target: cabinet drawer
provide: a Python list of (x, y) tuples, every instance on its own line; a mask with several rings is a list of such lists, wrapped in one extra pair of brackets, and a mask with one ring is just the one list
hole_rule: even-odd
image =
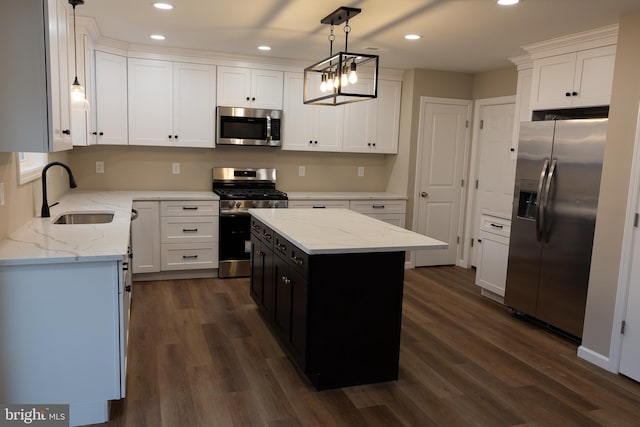
[(509, 237), (510, 231), (511, 221), (503, 218), (487, 215), (481, 215), (480, 230), (486, 232), (496, 234), (502, 236)]
[(374, 213), (369, 213), (365, 215), (399, 227), (404, 228), (405, 224), (405, 213), (400, 214), (396, 213), (380, 213), (376, 212)]
[(205, 242), (209, 243), (217, 241), (219, 217), (204, 216), (206, 217), (161, 217), (161, 243), (188, 243)]
[(348, 208), (357, 212), (366, 214), (371, 213), (399, 213), (404, 214), (406, 211), (406, 200), (351, 200)]
[(286, 239), (276, 233), (274, 243), (274, 252), (292, 266), (299, 270), (302, 275), (306, 277), (308, 267), (309, 259), (308, 255), (294, 245)]
[(251, 220), (251, 230), (252, 234), (256, 235), (260, 240), (270, 248), (272, 248), (274, 239), (274, 234), (273, 230), (268, 227), (258, 220), (252, 217)]
[(161, 270), (203, 269), (218, 268), (218, 251), (217, 244), (197, 243), (181, 244), (183, 243), (174, 243), (170, 244), (161, 244)]
[(288, 206), (290, 208), (338, 208), (349, 209), (349, 200), (298, 200), (296, 201), (289, 201)]
[(161, 201), (160, 206), (160, 210), (161, 216), (219, 216), (219, 201), (193, 201), (183, 200), (181, 201)]

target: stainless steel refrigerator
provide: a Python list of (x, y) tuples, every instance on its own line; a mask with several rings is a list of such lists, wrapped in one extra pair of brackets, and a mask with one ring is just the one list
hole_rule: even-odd
[(521, 124), (516, 173), (505, 296), (505, 304), (520, 314), (525, 314), (580, 339), (582, 334), (602, 165), (608, 119), (577, 119), (527, 122)]

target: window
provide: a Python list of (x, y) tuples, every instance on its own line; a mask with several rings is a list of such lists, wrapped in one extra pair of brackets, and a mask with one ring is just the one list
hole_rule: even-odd
[(19, 183), (21, 185), (40, 178), (43, 166), (46, 164), (48, 158), (46, 153), (40, 153), (18, 152), (18, 159)]

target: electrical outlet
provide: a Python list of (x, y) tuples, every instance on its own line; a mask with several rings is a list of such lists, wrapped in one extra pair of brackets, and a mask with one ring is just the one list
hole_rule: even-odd
[(357, 168), (357, 174), (359, 177), (363, 177), (365, 174), (365, 168), (361, 166)]
[(299, 166), (299, 175), (300, 177), (304, 177), (306, 173), (306, 169), (305, 166)]
[(0, 206), (4, 206), (5, 204), (5, 190), (4, 183), (0, 183)]
[(180, 163), (176, 163), (178, 162), (172, 164), (172, 173), (175, 174), (180, 174)]
[(104, 162), (102, 161), (96, 161), (96, 173), (100, 174), (104, 173)]

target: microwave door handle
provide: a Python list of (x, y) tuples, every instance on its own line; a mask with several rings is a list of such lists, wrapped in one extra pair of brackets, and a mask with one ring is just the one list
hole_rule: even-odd
[(270, 115), (267, 115), (266, 118), (266, 128), (267, 126), (266, 133), (266, 142), (269, 143), (270, 143), (272, 139), (271, 126), (271, 119)]

